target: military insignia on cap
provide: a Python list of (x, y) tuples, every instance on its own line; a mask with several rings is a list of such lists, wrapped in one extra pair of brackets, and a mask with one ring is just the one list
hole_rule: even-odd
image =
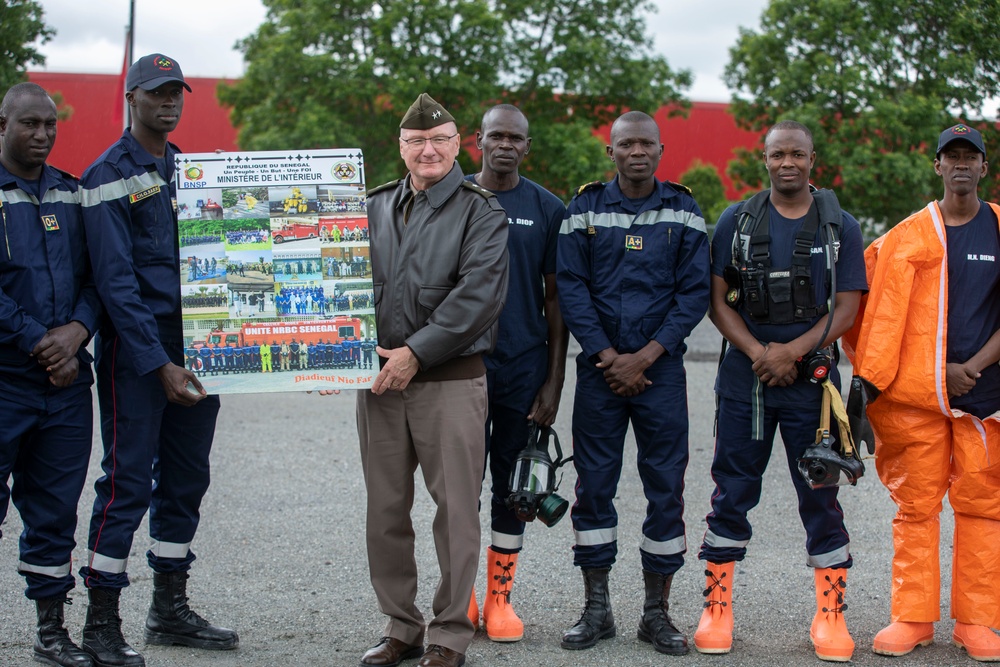
[(962, 124), (958, 124), (951, 129), (954, 134), (965, 134), (969, 132), (970, 128)]
[(156, 66), (160, 69), (166, 71), (172, 70), (174, 66), (171, 60), (163, 56), (159, 56), (155, 61)]
[(400, 123), (400, 129), (428, 130), (455, 120), (453, 116), (439, 103), (426, 93), (421, 93), (409, 108)]

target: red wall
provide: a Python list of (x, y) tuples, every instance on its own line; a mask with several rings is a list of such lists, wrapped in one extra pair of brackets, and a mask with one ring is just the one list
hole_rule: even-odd
[[(112, 143), (120, 136), (123, 127), (115, 121), (116, 106), (120, 103), (117, 75), (39, 72), (29, 72), (29, 79), (51, 92), (61, 92), (65, 104), (74, 108), (71, 118), (60, 125), (56, 145), (50, 157), (50, 163), (78, 175)], [(665, 152), (657, 173), (659, 178), (677, 181), (696, 159), (715, 165), (721, 174), (730, 199), (739, 198), (725, 172), (735, 146), (757, 146), (758, 135), (737, 128), (724, 103), (693, 102), (687, 117), (667, 118), (667, 109), (661, 109), (655, 116), (661, 129)], [(186, 95), (182, 121), (170, 139), (183, 150), (190, 152), (208, 152), (216, 149), (237, 150), (236, 131), (230, 124), (228, 114), (217, 102), (215, 91), (221, 79), (203, 78), (187, 78), (194, 94)], [(607, 141), (610, 128), (606, 126), (598, 133)]]
[[(29, 80), (37, 83), (51, 93), (58, 92), (62, 94), (64, 104), (74, 108), (70, 119), (59, 125), (56, 144), (49, 158), (51, 164), (79, 176), (104, 150), (121, 136), (123, 125), (115, 119), (117, 105), (124, 103), (119, 97), (118, 75), (66, 73), (29, 72)], [(187, 81), (194, 93), (185, 95), (185, 104), (180, 124), (169, 139), (183, 150), (190, 152), (209, 152), (218, 148), (225, 150), (236, 150), (236, 130), (231, 126), (226, 111), (219, 106), (215, 93), (216, 87), (221, 79), (188, 77)]]

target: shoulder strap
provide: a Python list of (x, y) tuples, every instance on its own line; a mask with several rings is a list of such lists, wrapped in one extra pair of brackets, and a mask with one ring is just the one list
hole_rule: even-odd
[(398, 186), (404, 179), (399, 179), (380, 185), (367, 191), (366, 196), (370, 197), (372, 195), (379, 192)]
[(663, 183), (670, 186), (679, 191), (693, 196), (692, 190), (688, 187), (682, 184), (664, 179)]
[(462, 186), (475, 192), (483, 197), (488, 198), (495, 197), (494, 193), (480, 186), (472, 181), (462, 179)]
[(583, 185), (578, 188), (575, 196), (581, 195), (588, 190), (592, 189), (603, 184), (601, 181), (593, 181)]
[[(744, 261), (750, 261), (768, 263), (770, 237), (769, 236), (769, 220), (768, 209), (770, 189), (765, 189), (744, 202), (736, 212), (736, 220), (733, 256), (735, 260), (738, 249)], [(743, 257), (739, 242), (740, 236), (750, 236), (749, 257)]]

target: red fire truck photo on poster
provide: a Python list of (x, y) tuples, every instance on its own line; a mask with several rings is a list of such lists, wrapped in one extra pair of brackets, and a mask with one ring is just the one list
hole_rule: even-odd
[(176, 180), (186, 366), (196, 374), (209, 394), (369, 388), (378, 369), (363, 156), (359, 149), (183, 154), (177, 156)]

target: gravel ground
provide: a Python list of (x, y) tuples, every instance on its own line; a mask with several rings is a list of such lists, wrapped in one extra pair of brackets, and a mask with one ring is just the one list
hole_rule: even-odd
[[(332, 397), (289, 393), (224, 397), (213, 455), (214, 482), (203, 504), (202, 523), (193, 547), (198, 556), (188, 585), (193, 607), (214, 622), (238, 629), (242, 643), (237, 651), (218, 653), (143, 645), (142, 626), (151, 593), (151, 574), (143, 559), (148, 540), (142, 526), (131, 556), (132, 585), (123, 595), (124, 634), (153, 667), (292, 667), (301, 665), (352, 666), (379, 637), (384, 624), (369, 583), (364, 543), (364, 493), (354, 422), (354, 397), (350, 392)], [(560, 634), (576, 621), (582, 609), (582, 580), (572, 565), (572, 530), (568, 517), (550, 529), (537, 522), (529, 525), (512, 598), (526, 626), (523, 642), (494, 644), (480, 631), (468, 651), (468, 664), (476, 667), (665, 665), (762, 666), (819, 665), (807, 635), (815, 605), (811, 570), (805, 566), (804, 538), (782, 448), (776, 446), (760, 505), (751, 514), (755, 532), (747, 558), (738, 566), (734, 580), (735, 640), (729, 655), (671, 657), (658, 654), (635, 637), (644, 594), (638, 548), (645, 505), (632, 453), (628, 454), (616, 502), (620, 518), (619, 560), (610, 577), (619, 636), (587, 651), (571, 652), (558, 648)], [(853, 664), (904, 666), (976, 664), (950, 643), (951, 621), (938, 622), (934, 645), (894, 660), (871, 654), (872, 637), (889, 619), (892, 504), (868, 460), (868, 473), (855, 488), (842, 489), (841, 498), (851, 535), (855, 565), (849, 577), (847, 620), (857, 644)], [(714, 377), (719, 338), (707, 320), (691, 338), (687, 364), (692, 456), (686, 477), (688, 561), (674, 579), (670, 615), (691, 638), (701, 611), (704, 576), (696, 557), (713, 486), (709, 471), (713, 449)], [(20, 520), (11, 507), (0, 546), (0, 666), (30, 665), (34, 623), (34, 606), (23, 597), (23, 580), (15, 571)], [(418, 602), (428, 615), (438, 576), (431, 535), (433, 506), (418, 476), (414, 513), (421, 578)], [(942, 519), (942, 618), (947, 620), (952, 523), (947, 506)], [(574, 370), (571, 360), (556, 430), (569, 446)], [(78, 586), (75, 605), (67, 609), (67, 625), (78, 640), (85, 613), (85, 592)], [(76, 568), (86, 559), (86, 523), (77, 530)], [(576, 474), (568, 468), (561, 483), (562, 495), (571, 498)], [(90, 481), (80, 502), (81, 516), (87, 517), (94, 497)], [(100, 443), (95, 437), (90, 480), (98, 476)], [(483, 513), (483, 535), (488, 537), (488, 515)], [(485, 568), (481, 566), (479, 590), (484, 589)], [(626, 452), (635, 452), (631, 432)]]

